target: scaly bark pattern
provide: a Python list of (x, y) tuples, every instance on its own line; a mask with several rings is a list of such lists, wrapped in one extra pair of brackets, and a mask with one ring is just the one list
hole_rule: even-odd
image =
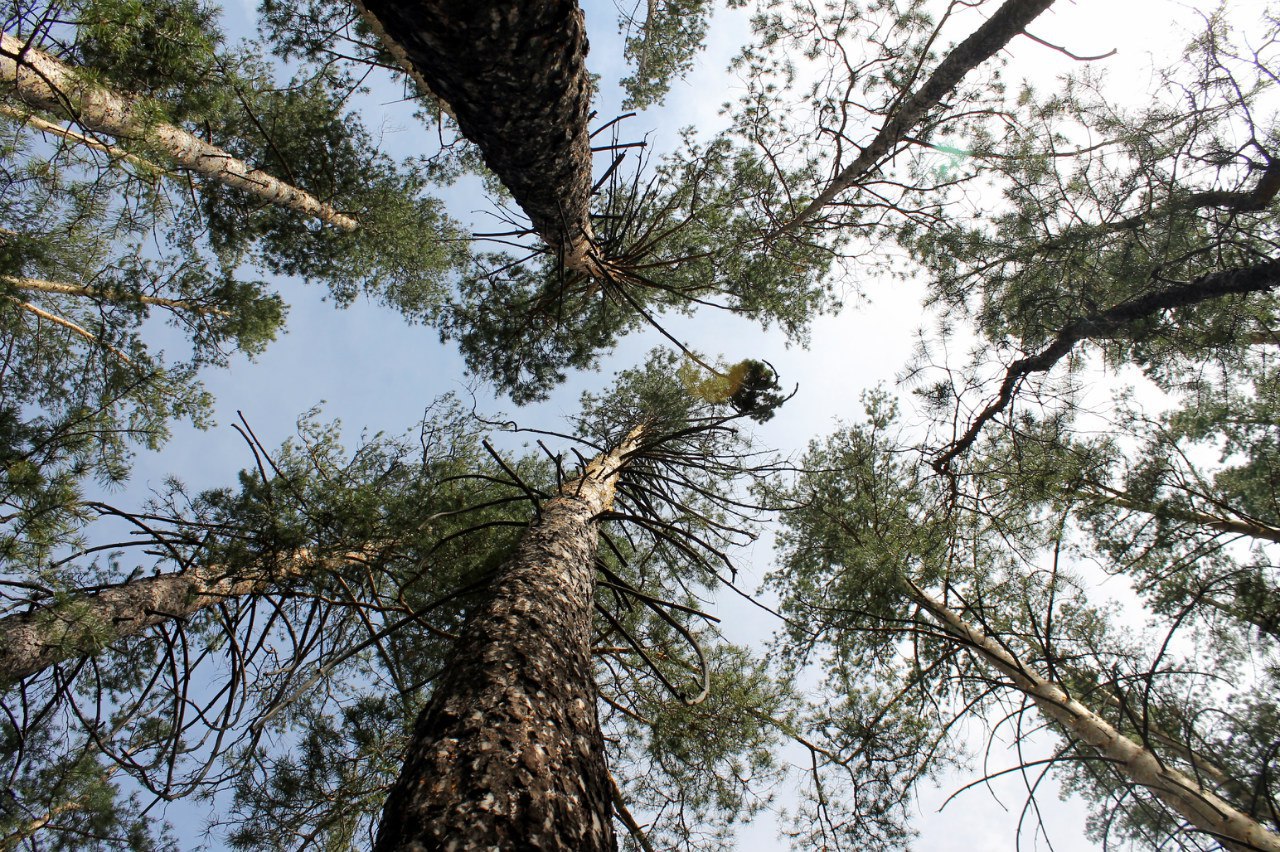
[(432, 92), (448, 104), (463, 134), (480, 148), (487, 165), (503, 182), (545, 243), (564, 254), (568, 269), (593, 274), (586, 266), (591, 232), (588, 206), (591, 187), (591, 157), (588, 127), (591, 87), (585, 63), (588, 46), (582, 13), (575, 0), (540, 0), (536, 2), (500, 2), (496, 0), (364, 0), (362, 9), (380, 25), (375, 28), (397, 58), (403, 55)]
[(121, 139), (142, 138), (172, 158), (174, 162), (204, 177), (251, 194), (268, 203), (279, 205), (345, 230), (356, 230), (357, 222), (306, 192), (252, 167), (221, 149), (171, 124), (147, 121), (140, 117), (128, 99), (79, 78), (73, 70), (54, 58), (7, 34), (0, 34), (0, 79), (12, 93), (32, 108), (69, 115), (85, 128)]
[(617, 477), (642, 436), (636, 429), (618, 449), (595, 460), (582, 478), (563, 487), (559, 495), (543, 504), (540, 517), (524, 533), (511, 559), (498, 571), (485, 600), (469, 619), (430, 701), (417, 721), (403, 770), (387, 801), (375, 850), (405, 852), (527, 849), (596, 852), (617, 848), (611, 821), (612, 795), (597, 712), (590, 652), (598, 516), (611, 507)]

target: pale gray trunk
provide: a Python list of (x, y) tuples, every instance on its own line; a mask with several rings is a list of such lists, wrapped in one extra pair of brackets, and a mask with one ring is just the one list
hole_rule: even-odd
[(1229, 849), (1280, 852), (1280, 837), (1202, 786), (1194, 779), (1161, 761), (1153, 752), (1122, 734), (1106, 721), (1070, 695), (1059, 685), (1042, 677), (1025, 666), (1001, 644), (966, 622), (944, 603), (908, 581), (909, 594), (943, 629), (989, 665), (1008, 677), (1014, 686), (1032, 699), (1041, 712), (1076, 737), (1091, 746), (1117, 770), (1134, 783), (1144, 787), (1198, 829), (1215, 838)]
[(229, 312), (187, 301), (135, 294), (119, 291), (98, 289), (77, 285), (16, 276), (0, 275), (0, 280), (22, 290), (33, 292), (47, 293), (85, 298), (125, 304), (134, 303), (162, 307), (185, 312), (223, 316), (229, 316)]
[(1247, 518), (1230, 518), (1166, 504), (1133, 500), (1123, 493), (1108, 488), (1101, 491), (1094, 491), (1089, 495), (1103, 502), (1156, 517), (1162, 517), (1199, 525), (1220, 532), (1240, 535), (1256, 539), (1280, 543), (1280, 529), (1264, 522)]
[(171, 124), (147, 121), (128, 99), (79, 78), (73, 69), (37, 49), (25, 47), (23, 40), (0, 33), (0, 77), (8, 86), (10, 92), (32, 108), (69, 115), (86, 129), (120, 138), (140, 138), (164, 152), (178, 164), (204, 177), (251, 194), (268, 203), (279, 205), (345, 230), (356, 230), (357, 222), (306, 192), (252, 167), (221, 149)]

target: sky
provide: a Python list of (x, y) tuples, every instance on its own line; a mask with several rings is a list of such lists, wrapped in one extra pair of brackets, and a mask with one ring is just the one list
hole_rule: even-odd
[[(252, 364), (238, 358), (230, 370), (208, 372), (204, 380), (216, 399), (217, 427), (201, 432), (180, 426), (164, 451), (140, 456), (128, 490), (111, 497), (122, 506), (175, 474), (194, 489), (230, 484), (237, 469), (252, 464), (246, 446), (230, 426), (240, 411), (269, 448), (292, 435), (297, 416), (322, 402), (324, 418), (341, 418), (351, 439), (362, 431), (399, 433), (412, 427), (432, 399), (445, 392), (476, 393), (482, 414), (503, 412), (524, 425), (555, 429), (576, 410), (580, 392), (605, 386), (614, 371), (639, 363), (650, 348), (663, 342), (655, 332), (640, 333), (625, 339), (597, 374), (574, 376), (545, 403), (519, 409), (466, 379), (461, 358), (428, 327), (408, 327), (396, 313), (362, 299), (343, 311), (322, 301), (320, 290), (282, 279), (279, 289), (291, 306), (287, 333)], [(788, 346), (782, 336), (721, 312), (671, 319), (667, 329), (694, 348), (733, 361), (746, 357), (764, 358), (777, 367), (785, 385), (799, 384), (799, 391), (760, 432), (761, 443), (797, 455), (809, 440), (860, 414), (859, 395), (879, 385), (895, 388), (914, 351), (917, 330), (932, 320), (922, 309), (923, 286), (919, 281), (870, 279), (832, 282), (832, 286), (859, 293), (840, 313), (815, 320), (808, 348)], [(1155, 82), (1147, 70), (1154, 55), (1175, 53), (1195, 21), (1197, 4), (1152, 0), (1061, 0), (1030, 28), (1039, 37), (1086, 56), (1118, 51), (1095, 65), (1106, 69), (1119, 97), (1142, 101)], [(711, 24), (709, 44), (689, 78), (676, 84), (664, 105), (623, 123), (623, 139), (647, 137), (655, 154), (671, 148), (681, 127), (693, 126), (708, 134), (724, 124), (719, 107), (743, 86), (725, 67), (748, 36), (747, 14), (722, 11)], [(1017, 776), (964, 794), (937, 813), (945, 797), (978, 776), (962, 771), (921, 797), (918, 850), (1012, 850), (1025, 789)], [(603, 118), (619, 113), (619, 95), (610, 83), (625, 74), (612, 2), (586, 2), (585, 7), (592, 47), (587, 66), (606, 83), (597, 108)], [(383, 84), (364, 103), (366, 126), (385, 129), (384, 146), (393, 153), (421, 152), (422, 130), (407, 115), (396, 86)], [(1061, 54), (1021, 37), (1006, 51), (1010, 77), (1026, 76), (1046, 86), (1080, 66)], [(1097, 848), (1081, 838), (1084, 812), (1080, 802), (1059, 802), (1053, 784), (1039, 797), (1055, 850), (1075, 852)], [(775, 627), (747, 605), (730, 596), (714, 604), (732, 640), (762, 643)], [(485, 229), (487, 203), (476, 181), (465, 181), (444, 195), (451, 214)], [(750, 587), (767, 571), (772, 557), (766, 540), (743, 553), (743, 587)], [(784, 848), (768, 818), (741, 834), (741, 849)], [(244, 0), (228, 0), (227, 26), (245, 26), (253, 7)], [(1027, 830), (1021, 848), (1047, 849), (1045, 841)], [(1012, 759), (996, 751), (991, 767)]]

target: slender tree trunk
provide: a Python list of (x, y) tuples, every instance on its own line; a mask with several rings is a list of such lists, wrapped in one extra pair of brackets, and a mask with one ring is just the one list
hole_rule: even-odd
[(361, 0), (362, 11), (378, 25), (373, 27), (399, 61), (407, 63), (428, 89), (448, 104), (463, 134), (478, 145), (489, 168), (504, 182), (542, 240), (562, 254), (567, 270), (594, 277), (598, 271), (593, 262), (589, 208), (592, 166), (588, 125), (592, 86), (584, 64), (588, 48), (582, 13), (575, 0), (539, 0), (533, 3), (503, 0)]
[[(230, 574), (222, 567), (199, 568), (138, 579), (93, 592), (74, 594), (52, 605), (0, 618), (0, 690), (61, 661), (96, 654), (110, 645), (166, 621), (187, 618), (201, 610), (236, 597), (260, 593), (293, 578), (315, 571), (322, 564), (305, 549), (277, 562), (271, 570)], [(365, 559), (368, 554), (352, 552), (343, 556), (343, 562)]]
[(125, 160), (144, 169), (153, 176), (167, 173), (163, 168), (142, 158), (63, 126), (46, 120), (32, 113), (14, 108), (0, 103), (0, 113), (7, 115), (44, 133), (50, 134), (104, 153), (116, 160)]
[(775, 232), (774, 236), (793, 232), (834, 201), (839, 194), (876, 169), (882, 161), (938, 103), (955, 89), (967, 74), (999, 52), (1033, 20), (1052, 5), (1053, 0), (1006, 0), (989, 19), (950, 52), (921, 86), (891, 106), (884, 124), (874, 138), (860, 150), (857, 158), (838, 173), (828, 186), (799, 213)]
[(1121, 492), (1107, 488), (1100, 493), (1092, 493), (1099, 501), (1159, 518), (1161, 517), (1199, 525), (1220, 532), (1280, 543), (1280, 528), (1253, 519), (1229, 518), (1165, 504), (1152, 504), (1131, 499)]
[(1198, 829), (1215, 838), (1230, 850), (1260, 850), (1280, 852), (1280, 837), (1202, 786), (1194, 779), (1161, 761), (1156, 754), (1125, 736), (1104, 719), (1072, 697), (1059, 685), (1042, 677), (1025, 666), (1001, 644), (966, 622), (949, 607), (908, 580), (908, 595), (920, 606), (949, 634), (959, 640), (989, 665), (1000, 672), (1033, 701), (1043, 714), (1092, 747), (1116, 769), (1134, 783), (1144, 787)]
[[(1256, 789), (1232, 776), (1210, 757), (1196, 750), (1187, 742), (1148, 720), (1144, 720), (1146, 727), (1145, 735), (1190, 766), (1194, 777), (1206, 779), (1236, 802), (1241, 804), (1256, 801), (1271, 814), (1271, 818), (1274, 822), (1278, 815), (1269, 797), (1262, 795)], [(1123, 705), (1116, 695), (1106, 694), (1104, 699), (1108, 704), (1133, 718), (1142, 717), (1141, 713)], [(1176, 710), (1167, 710), (1176, 718), (1181, 715)]]
[(22, 290), (33, 292), (48, 293), (93, 299), (122, 304), (137, 303), (191, 313), (224, 316), (230, 316), (228, 311), (202, 305), (189, 301), (134, 294), (121, 291), (98, 289), (77, 285), (16, 276), (0, 275), (0, 280)]
[(1250, 333), (1245, 340), (1249, 345), (1260, 346), (1273, 346), (1280, 345), (1280, 332), (1273, 330), (1261, 330)]
[(0, 852), (7, 852), (18, 849), (21, 844), (35, 835), (51, 822), (63, 814), (83, 809), (84, 803), (77, 799), (60, 803), (41, 816), (31, 820), (12, 833), (0, 839)]
[(1197, 599), (1227, 616), (1251, 626), (1276, 640), (1280, 640), (1280, 595), (1274, 593), (1267, 601), (1272, 603), (1269, 611), (1243, 605), (1237, 600), (1224, 600), (1209, 594), (1200, 594)]
[(598, 516), (612, 506), (617, 477), (642, 438), (637, 427), (617, 449), (594, 460), (580, 479), (563, 487), (558, 496), (542, 504), (540, 517), (526, 530), (510, 560), (499, 571), (484, 601), (469, 619), (430, 700), (417, 721), (403, 770), (387, 801), (375, 848), (378, 852), (442, 850), (538, 849), (595, 852), (617, 848), (611, 821), (612, 795), (597, 712), (590, 649)]
[(282, 206), (345, 230), (356, 230), (357, 222), (306, 192), (252, 167), (226, 152), (171, 124), (149, 121), (140, 115), (129, 100), (100, 86), (81, 80), (73, 69), (39, 50), (25, 46), (23, 40), (0, 33), (0, 77), (12, 93), (32, 108), (70, 116), (87, 129), (119, 138), (139, 138), (162, 150), (178, 164), (204, 177), (249, 193), (265, 202)]
[(17, 297), (9, 296), (9, 300), (17, 305), (22, 309), (48, 322), (66, 329), (92, 343), (101, 346), (112, 353), (126, 364), (132, 366), (132, 361), (124, 352), (108, 343), (99, 336), (80, 325), (23, 300)]

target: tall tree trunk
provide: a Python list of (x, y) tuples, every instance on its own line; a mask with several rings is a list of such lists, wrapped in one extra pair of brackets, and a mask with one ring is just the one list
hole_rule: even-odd
[(611, 821), (611, 788), (597, 712), (590, 651), (598, 516), (612, 507), (617, 477), (644, 434), (638, 427), (614, 450), (595, 459), (583, 475), (542, 505), (540, 516), (524, 533), (511, 559), (498, 571), (485, 600), (469, 619), (430, 700), (418, 719), (403, 769), (387, 800), (375, 848), (378, 852), (440, 850), (538, 849), (595, 852), (617, 848)]
[[(133, 580), (97, 591), (73, 594), (49, 606), (0, 618), (0, 691), (58, 662), (93, 655), (116, 642), (167, 621), (187, 618), (203, 609), (240, 596), (256, 594), (322, 567), (322, 562), (304, 549), (276, 562), (270, 570), (230, 572), (223, 566), (204, 567)], [(368, 558), (366, 553), (351, 552), (341, 557), (344, 563)]]
[(963, 620), (955, 611), (908, 580), (908, 595), (948, 633), (992, 667), (1000, 672), (1033, 701), (1043, 714), (1092, 747), (1118, 771), (1135, 784), (1143, 786), (1192, 825), (1216, 839), (1233, 852), (1248, 850), (1280, 851), (1280, 837), (1202, 786), (1194, 779), (1161, 761), (1156, 754), (1125, 736), (1104, 719), (1072, 697), (1059, 685), (1038, 675), (1010, 653), (1003, 645)]
[(1280, 529), (1265, 522), (1248, 518), (1232, 518), (1215, 515), (1164, 503), (1153, 503), (1132, 499), (1122, 492), (1101, 485), (1096, 492), (1086, 494), (1104, 503), (1139, 512), (1158, 518), (1166, 518), (1199, 525), (1219, 532), (1244, 536), (1256, 539), (1280, 543)]
[(358, 0), (364, 14), (378, 25), (373, 27), (399, 61), (408, 63), (430, 90), (448, 104), (462, 132), (479, 147), (489, 168), (499, 177), (530, 220), (536, 233), (563, 256), (567, 270), (594, 276), (589, 209), (592, 166), (588, 125), (592, 87), (584, 64), (588, 48), (583, 17), (576, 0), (540, 0), (528, 3), (505, 0)]
[(70, 116), (87, 129), (119, 138), (144, 138), (179, 164), (204, 177), (249, 193), (265, 202), (282, 206), (345, 230), (356, 230), (357, 222), (306, 192), (252, 167), (221, 149), (171, 124), (150, 121), (141, 116), (128, 99), (78, 77), (74, 70), (52, 57), (7, 34), (0, 34), (0, 76), (10, 92), (32, 108)]

